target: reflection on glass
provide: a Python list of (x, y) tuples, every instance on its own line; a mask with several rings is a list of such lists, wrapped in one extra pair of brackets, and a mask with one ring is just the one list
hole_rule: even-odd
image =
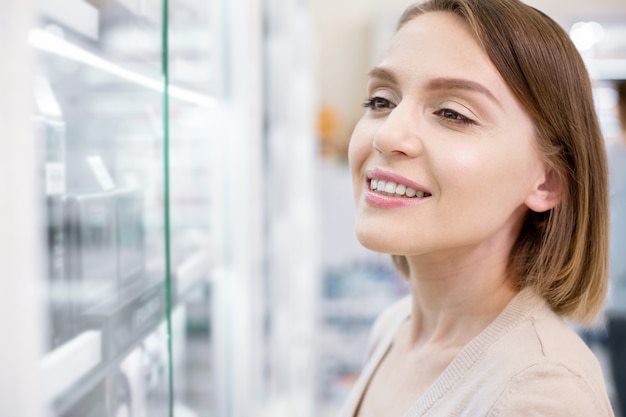
[[(132, 7), (136, 2), (107, 0), (79, 1), (62, 0), (68, 7), (66, 17), (58, 16), (45, 8), (29, 39), (35, 53), (37, 74), (32, 90), (36, 113), (33, 118), (41, 143), (41, 162), (47, 213), (48, 276), (50, 285), (47, 353), (43, 360), (46, 393), (57, 416), (165, 416), (170, 408), (165, 298), (163, 134), (160, 1), (138, 9)], [(71, 18), (79, 10), (96, 25), (81, 25)], [(97, 31), (81, 30), (87, 27), (97, 27)]]
[[(215, 133), (215, 97), (220, 92), (215, 8), (219, 2), (170, 1), (170, 56), (169, 114), (163, 114), (162, 38), (162, 1), (100, 0), (53, 0), (40, 7), (39, 21), (28, 36), (35, 55), (37, 75), (31, 92), (36, 110), (33, 119), (40, 143), (47, 222), (47, 273), (49, 285), (47, 352), (43, 360), (45, 394), (59, 417), (156, 417), (168, 415), (170, 408), (187, 415), (205, 416), (212, 415), (209, 264), (211, 253), (211, 166), (207, 163)], [(170, 159), (170, 206), (171, 288), (166, 281), (165, 161)], [(166, 294), (171, 292), (172, 314), (167, 316)], [(169, 149), (165, 150), (165, 122), (169, 122)], [(175, 394), (172, 398), (170, 381), (174, 380)], [(166, 321), (171, 320), (171, 335)]]

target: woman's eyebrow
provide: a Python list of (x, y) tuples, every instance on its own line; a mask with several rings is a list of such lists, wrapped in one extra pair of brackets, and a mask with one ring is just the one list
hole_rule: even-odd
[(390, 82), (396, 84), (397, 84), (397, 80), (395, 75), (390, 71), (384, 68), (380, 67), (374, 67), (373, 69), (369, 71), (368, 76), (371, 78), (375, 78)]
[(461, 78), (435, 78), (428, 81), (426, 85), (426, 89), (431, 90), (465, 90), (477, 92), (483, 94), (496, 104), (501, 107), (502, 105), (491, 91), (483, 85), (477, 82)]
[[(443, 77), (438, 78), (433, 78), (426, 83), (426, 90), (466, 90), (480, 93), (484, 95), (500, 107), (503, 106), (493, 93), (485, 86), (477, 82), (463, 78)], [(398, 84), (396, 75), (391, 71), (383, 67), (374, 67), (368, 74), (370, 78), (374, 78), (389, 82), (394, 84)]]

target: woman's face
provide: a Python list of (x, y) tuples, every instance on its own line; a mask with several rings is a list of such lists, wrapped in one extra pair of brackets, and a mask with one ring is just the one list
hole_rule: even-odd
[(409, 256), (439, 253), (448, 258), (450, 254), (469, 253), (480, 256), (499, 251), (509, 251), (516, 238), (528, 203), (545, 176), (544, 166), (534, 147), (534, 125), (462, 20), (449, 13), (436, 12), (421, 15), (405, 24), (397, 33), (379, 65), (371, 71), (367, 89), (366, 111), (353, 132), (349, 152), (356, 205), (356, 231), (361, 243), (372, 250)]

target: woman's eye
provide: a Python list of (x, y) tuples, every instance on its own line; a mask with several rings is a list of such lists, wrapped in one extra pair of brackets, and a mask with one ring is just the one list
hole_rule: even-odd
[(445, 108), (439, 110), (435, 112), (435, 115), (439, 116), (449, 121), (457, 123), (468, 124), (475, 124), (475, 121), (465, 116), (460, 113), (450, 109)]
[(388, 100), (384, 98), (375, 96), (376, 97), (367, 98), (363, 104), (363, 107), (368, 108), (373, 110), (388, 109), (392, 109), (396, 106)]

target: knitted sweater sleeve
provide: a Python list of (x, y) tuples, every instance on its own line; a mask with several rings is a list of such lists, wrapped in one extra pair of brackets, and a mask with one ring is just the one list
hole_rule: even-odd
[(601, 387), (593, 387), (583, 378), (562, 365), (551, 363), (542, 363), (531, 366), (513, 377), (505, 387), (497, 401), (489, 412), (488, 417), (592, 417), (614, 417), (613, 411), (605, 396), (603, 396)]

